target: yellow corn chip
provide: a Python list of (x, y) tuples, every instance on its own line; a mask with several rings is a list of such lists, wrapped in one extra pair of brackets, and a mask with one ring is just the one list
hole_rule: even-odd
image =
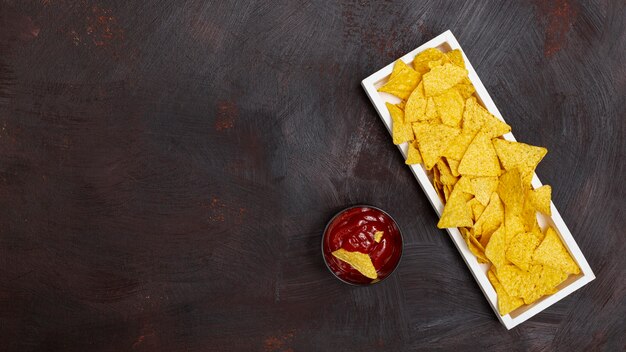
[(462, 129), (460, 134), (455, 137), (448, 147), (444, 152), (443, 156), (449, 159), (457, 160), (460, 162), (464, 155), (469, 145), (470, 145), (477, 133), (477, 131), (473, 131), (466, 129)]
[(385, 103), (390, 113), (392, 120), (392, 129), (393, 143), (397, 145), (408, 141), (412, 141), (414, 138), (412, 129), (410, 123), (404, 123), (404, 113), (401, 109), (394, 105), (389, 103)]
[(485, 255), (496, 268), (497, 269), (501, 268), (508, 263), (505, 254), (506, 242), (505, 234), (505, 230), (503, 226), (500, 226), (496, 231), (492, 233), (488, 242), (485, 248)]
[(474, 236), (468, 231), (466, 235), (464, 237), (469, 250), (476, 256), (479, 263), (489, 263), (489, 259), (485, 256), (484, 252), (484, 248), (482, 246)]
[(578, 266), (572, 258), (554, 229), (550, 227), (546, 232), (544, 239), (535, 251), (532, 258), (537, 263), (552, 267), (569, 274), (579, 274), (580, 270)]
[(534, 207), (531, 203), (528, 197), (528, 191), (527, 196), (524, 202), (523, 211), (522, 209), (521, 217), (526, 231), (532, 231), (532, 230), (537, 222), (536, 211)]
[(528, 271), (532, 260), (532, 256), (535, 249), (540, 243), (534, 234), (529, 232), (527, 233), (520, 233), (511, 239), (506, 250), (506, 258), (522, 270)]
[(506, 172), (499, 178), (499, 182), (497, 188), (498, 195), (503, 202), (505, 207), (509, 209), (512, 214), (521, 214), (524, 198), (524, 192), (522, 186), (520, 173), (518, 169), (514, 168)]
[(430, 72), (424, 74), (423, 79), (425, 96), (429, 97), (438, 95), (459, 83), (466, 77), (468, 73), (466, 69), (454, 65), (450, 63), (447, 63), (442, 66), (433, 67)]
[(460, 49), (455, 49), (445, 54), (449, 60), (451, 62), (455, 65), (465, 69), (465, 65), (462, 53), (461, 53)]
[(478, 201), (483, 205), (486, 206), (489, 202), (491, 195), (496, 191), (498, 183), (498, 177), (477, 177), (470, 180), (472, 185), (473, 193)]
[(425, 111), (425, 118), (428, 120), (434, 120), (439, 119), (439, 114), (436, 107), (434, 100), (431, 96), (430, 98), (427, 99)]
[(444, 194), (444, 186), (439, 182), (435, 180), (433, 180), (433, 183), (434, 187), (442, 202), (444, 205), (447, 198)]
[(565, 280), (567, 278), (567, 274), (548, 266), (540, 265), (531, 265), (529, 272), (532, 278), (534, 288), (529, 295), (523, 297), (524, 303), (527, 304), (531, 304), (541, 297), (547, 294), (552, 294), (556, 292), (555, 287)]
[(429, 48), (419, 54), (414, 58), (413, 62), (413, 66), (415, 70), (421, 74), (427, 73), (430, 69), (429, 62), (434, 61), (441, 59), (445, 55), (441, 51), (435, 48)]
[(495, 150), (489, 137), (482, 132), (477, 134), (473, 141), (468, 147), (460, 162), (458, 170), (461, 175), (482, 176), (500, 176), (500, 165)]
[(425, 120), (427, 119), (425, 114), (426, 112), (426, 104), (427, 102), (423, 92), (423, 84), (421, 81), (416, 88), (410, 95), (406, 103), (405, 114), (405, 122), (415, 122)]
[(471, 209), (468, 206), (462, 191), (458, 190), (454, 188), (445, 206), (441, 217), (437, 225), (438, 228), (463, 227), (470, 227), (473, 225)]
[(545, 237), (538, 223), (536, 221), (533, 228), (531, 231), (537, 238), (539, 241), (541, 243)]
[(332, 255), (341, 260), (347, 263), (366, 277), (372, 279), (376, 279), (378, 276), (375, 268), (369, 255), (364, 253), (358, 252), (349, 252), (342, 248), (332, 252)]
[(465, 104), (465, 108), (462, 125), (463, 129), (467, 129), (472, 131), (476, 131), (480, 130), (488, 136), (492, 138), (508, 133), (511, 129), (509, 125), (500, 120), (490, 113), (482, 106), (478, 102), (476, 98), (472, 96), (467, 99)]
[(388, 82), (378, 89), (378, 91), (392, 94), (404, 100), (406, 100), (417, 86), (420, 78), (420, 74), (407, 65), (401, 60), (396, 60), (393, 70)]
[(527, 197), (534, 209), (535, 209), (547, 215), (551, 215), (551, 206), (550, 208), (551, 200), (551, 186), (547, 185), (544, 185), (534, 190), (527, 192)]
[(505, 170), (510, 170), (515, 168), (519, 169), (522, 176), (522, 182), (526, 185), (530, 184), (535, 168), (547, 153), (547, 149), (517, 142), (513, 142), (500, 139), (494, 139), (493, 142), (497, 155)]
[[(472, 198), (469, 202), (468, 200), (468, 205), (472, 210), (473, 217), (474, 221), (477, 221), (482, 213), (484, 212), (485, 208), (485, 206), (480, 203), (476, 198)], [(476, 235), (480, 236), (480, 233)]]
[(450, 168), (452, 175), (456, 177), (459, 177), (460, 175), (458, 172), (458, 168), (460, 161), (448, 158), (446, 158), (446, 160)]
[(452, 127), (440, 124), (418, 123), (414, 123), (413, 128), (420, 152), (427, 170), (432, 169), (452, 140), (459, 134), (460, 130)]
[(407, 157), (405, 163), (405, 164), (409, 165), (422, 163), (423, 161), (417, 146), (417, 143), (414, 141), (410, 143), (409, 142), (408, 147)]
[(507, 315), (508, 314), (522, 305), (523, 303), (522, 299), (515, 297), (509, 295), (501, 284), (491, 269), (487, 272), (489, 280), (493, 286), (497, 294), (498, 300), (498, 309), (501, 316)]
[(450, 197), (450, 195), (452, 191), (452, 187), (449, 185), (444, 185), (442, 184), (444, 196), (445, 202), (444, 200), (444, 204), (447, 202)]
[(481, 215), (474, 225), (474, 233), (481, 233), (481, 244), (486, 247), (493, 233), (499, 228), (500, 228), (504, 221), (504, 209), (501, 201), (497, 193), (493, 193), (490, 198), (490, 201)]
[(452, 88), (441, 93), (440, 95), (433, 97), (434, 103), (441, 119), (443, 124), (458, 128), (460, 127), (462, 117), (464, 109), (465, 101), (459, 92), (456, 89)]
[(461, 191), (465, 193), (471, 194), (473, 191), (471, 186), (471, 182), (469, 177), (465, 176), (462, 176), (457, 182), (455, 186), (455, 189), (459, 189)]
[(379, 243), (381, 240), (384, 233), (384, 231), (376, 231), (374, 235), (374, 238), (375, 242)]
[(444, 161), (445, 160), (441, 159), (436, 163), (436, 167), (439, 169), (440, 173), (440, 180), (442, 184), (451, 186), (457, 183), (458, 178), (453, 176), (448, 166)]
[(475, 89), (469, 78), (465, 78), (458, 84), (453, 87), (457, 90), (458, 90), (464, 99), (467, 99), (473, 95), (475, 91)]
[(519, 269), (516, 265), (508, 264), (497, 268), (496, 272), (495, 272), (498, 279), (508, 294), (517, 297), (522, 297), (529, 296), (534, 288), (531, 275), (526, 271)]

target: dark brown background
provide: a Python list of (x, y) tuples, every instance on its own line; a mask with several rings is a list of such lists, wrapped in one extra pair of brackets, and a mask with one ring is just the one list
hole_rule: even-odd
[[(626, 7), (624, 1), (370, 2), (253, 2), (54, 0), (0, 0), (0, 349), (10, 351), (369, 351), (493, 349), (502, 351), (599, 350), (626, 350), (625, 209)], [(512, 331), (502, 328), (446, 233), (435, 228), (436, 216), (359, 85), (363, 78), (448, 28), (452, 30), (519, 140), (548, 147), (549, 153), (537, 170), (543, 182), (554, 186), (553, 198), (598, 279)], [(320, 255), (320, 234), (327, 220), (342, 207), (366, 202), (388, 210), (405, 230), (405, 257), (393, 278), (372, 288), (355, 288), (342, 285), (327, 272)]]

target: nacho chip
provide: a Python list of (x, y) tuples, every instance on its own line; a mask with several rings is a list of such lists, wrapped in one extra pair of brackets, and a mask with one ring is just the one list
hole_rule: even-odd
[(468, 206), (462, 191), (454, 188), (447, 201), (440, 219), (437, 225), (439, 229), (454, 227), (471, 227), (473, 223), (471, 210)]
[(448, 146), (455, 136), (459, 134), (460, 130), (442, 124), (414, 123), (413, 128), (420, 152), (427, 170), (433, 169), (433, 167), (440, 158), (442, 153)]
[(448, 166), (444, 161), (445, 160), (441, 159), (436, 163), (436, 167), (439, 169), (440, 175), (440, 180), (442, 184), (451, 186), (457, 183), (458, 178), (453, 176)]
[(458, 168), (460, 161), (452, 159), (446, 158), (446, 160), (450, 168), (450, 170), (453, 176), (458, 177), (461, 175), (458, 172)]
[(465, 69), (465, 65), (464, 61), (463, 56), (460, 49), (456, 49), (451, 51), (450, 51), (445, 54), (449, 60), (449, 61), (455, 65)]
[(548, 266), (540, 265), (531, 265), (529, 272), (532, 278), (534, 288), (530, 293), (523, 297), (524, 303), (526, 304), (530, 304), (545, 295), (556, 293), (556, 287), (567, 278), (567, 274)]
[(480, 203), (476, 198), (472, 198), (469, 202), (468, 200), (468, 205), (472, 210), (473, 217), (474, 221), (477, 221), (482, 213), (484, 212), (485, 208), (485, 206)]
[(465, 103), (465, 110), (463, 114), (462, 127), (471, 131), (476, 131), (481, 130), (491, 138), (498, 137), (511, 131), (511, 127), (493, 115), (477, 102), (476, 96), (468, 97)]
[(529, 270), (532, 260), (532, 256), (535, 249), (540, 243), (533, 233), (528, 232), (526, 233), (520, 233), (511, 239), (506, 250), (506, 259), (521, 269), (527, 271)]
[(406, 103), (405, 112), (405, 122), (413, 122), (422, 121), (427, 119), (425, 114), (426, 110), (426, 105), (427, 101), (424, 95), (423, 90), (423, 83), (420, 82), (414, 91), (410, 95)]
[(378, 276), (375, 268), (369, 255), (364, 253), (358, 252), (351, 252), (341, 248), (337, 250), (332, 252), (332, 255), (341, 260), (347, 263), (366, 277), (372, 279), (376, 279)]
[(454, 65), (450, 63), (443, 64), (445, 65), (433, 67), (429, 72), (424, 74), (423, 79), (425, 96), (429, 97), (436, 96), (458, 84), (466, 77), (468, 73), (466, 69)]
[(536, 221), (533, 228), (531, 231), (539, 241), (541, 243), (545, 237), (538, 223)]
[(497, 155), (505, 170), (510, 170), (515, 168), (519, 169), (522, 176), (522, 180), (525, 185), (530, 184), (535, 168), (547, 153), (547, 149), (517, 142), (508, 141), (500, 139), (494, 139), (493, 142)]
[(554, 229), (551, 226), (546, 232), (544, 239), (534, 252), (532, 259), (537, 263), (552, 267), (569, 274), (579, 274), (580, 270), (578, 266), (572, 258)]
[(427, 99), (425, 111), (425, 117), (427, 120), (431, 120), (431, 121), (439, 119), (439, 112), (438, 112), (433, 98), (431, 97)]
[(455, 137), (450, 144), (443, 154), (446, 158), (451, 159), (457, 160), (460, 162), (464, 155), (469, 145), (470, 145), (477, 133), (477, 131), (473, 131), (464, 129)]
[(461, 175), (482, 176), (500, 176), (500, 165), (496, 153), (489, 137), (480, 131), (476, 136), (472, 142), (468, 147), (460, 162), (458, 170)]
[(450, 197), (452, 191), (452, 187), (449, 185), (444, 185), (442, 184), (444, 196), (444, 204), (446, 204), (446, 203)]
[[(536, 212), (535, 207), (531, 204), (530, 200), (526, 196), (524, 203), (523, 209), (521, 214), (521, 218), (523, 222), (525, 230), (531, 232), (537, 222)], [(528, 196), (528, 191), (527, 194)]]
[(401, 60), (396, 60), (393, 70), (388, 82), (378, 89), (378, 91), (393, 94), (401, 99), (406, 100), (416, 87), (420, 79), (420, 74), (407, 65)]
[(409, 142), (408, 147), (407, 157), (405, 163), (405, 164), (410, 165), (422, 163), (423, 161), (420, 154), (417, 145), (418, 144), (414, 141), (410, 143)]
[(474, 225), (474, 233), (480, 233), (480, 240), (482, 245), (486, 247), (492, 235), (497, 229), (501, 227), (504, 222), (504, 209), (501, 201), (497, 193), (493, 193), (490, 198), (490, 201), (481, 215)]
[(440, 95), (433, 97), (433, 100), (440, 117), (443, 123), (453, 127), (460, 128), (461, 121), (464, 109), (465, 101), (459, 92), (456, 89), (452, 88), (441, 93)]
[(381, 240), (384, 233), (384, 231), (376, 231), (374, 235), (374, 238), (375, 242), (380, 243)]
[(499, 269), (505, 265), (508, 264), (508, 260), (506, 259), (505, 252), (506, 245), (505, 230), (503, 226), (500, 226), (496, 231), (492, 233), (488, 242), (485, 248), (485, 255), (496, 268)]
[(389, 103), (385, 103), (390, 113), (392, 120), (392, 129), (393, 143), (397, 145), (406, 142), (414, 140), (413, 132), (410, 123), (404, 123), (404, 112), (399, 108), (395, 105)]
[(421, 74), (427, 73), (430, 69), (429, 62), (439, 60), (445, 55), (441, 51), (435, 48), (430, 48), (425, 50), (416, 56), (413, 61), (413, 66), (415, 70)]
[(461, 94), (464, 99), (468, 99), (470, 97), (475, 93), (475, 89), (469, 78), (464, 78), (461, 82), (454, 86), (454, 90), (455, 88)]
[(508, 294), (517, 297), (522, 297), (529, 296), (534, 288), (531, 275), (527, 272), (518, 268), (518, 267), (512, 264), (508, 264), (498, 267), (495, 273), (498, 279)]
[(455, 188), (465, 193), (470, 194), (473, 192), (471, 185), (471, 183), (470, 178), (466, 176), (462, 176), (457, 182), (455, 185)]
[(469, 250), (475, 255), (479, 263), (489, 263), (489, 259), (485, 256), (484, 252), (484, 248), (482, 246), (478, 241), (471, 233), (469, 230), (466, 235), (464, 237)]
[(515, 297), (509, 295), (501, 284), (492, 270), (489, 270), (487, 274), (489, 280), (493, 286), (497, 294), (498, 299), (498, 305), (499, 315), (503, 316), (508, 314), (522, 305), (523, 303), (522, 299)]
[(524, 198), (524, 192), (522, 186), (520, 173), (518, 169), (512, 169), (500, 176), (497, 191), (500, 198), (504, 202), (505, 207), (509, 209), (512, 214), (521, 214)]
[(470, 180), (472, 185), (473, 193), (478, 201), (483, 205), (486, 206), (489, 202), (491, 195), (496, 191), (498, 183), (498, 177), (477, 177)]
[(544, 185), (534, 190), (527, 192), (527, 198), (534, 209), (535, 209), (547, 215), (551, 215), (551, 186), (547, 185)]

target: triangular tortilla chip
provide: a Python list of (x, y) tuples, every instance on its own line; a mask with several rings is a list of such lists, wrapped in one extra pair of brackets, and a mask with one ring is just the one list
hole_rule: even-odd
[(496, 231), (492, 233), (488, 242), (485, 248), (485, 254), (492, 264), (498, 269), (502, 267), (508, 263), (505, 254), (506, 242), (505, 234), (505, 230), (503, 226), (500, 226)]
[(441, 119), (444, 124), (454, 127), (460, 128), (462, 116), (464, 109), (465, 101), (459, 92), (456, 89), (452, 88), (441, 93), (440, 95), (433, 97), (434, 103)]
[(530, 294), (534, 288), (531, 275), (527, 272), (518, 268), (518, 267), (512, 264), (508, 264), (497, 268), (495, 273), (498, 279), (508, 294), (517, 297), (524, 297), (530, 295)]
[(525, 304), (530, 304), (534, 302), (538, 299), (547, 294), (551, 294), (555, 292), (555, 287), (565, 280), (567, 278), (567, 274), (548, 266), (540, 265), (531, 265), (529, 272), (532, 278), (534, 288), (531, 293), (523, 298)]
[(489, 280), (493, 286), (497, 294), (498, 308), (500, 316), (504, 316), (508, 314), (519, 307), (524, 303), (521, 298), (510, 296), (498, 280), (492, 270), (489, 270), (487, 274)]
[(465, 64), (464, 61), (463, 56), (460, 49), (456, 49), (451, 51), (450, 51), (445, 54), (450, 61), (452, 63), (462, 68), (465, 68)]
[(425, 111), (425, 117), (426, 119), (431, 121), (432, 122), (439, 119), (439, 112), (438, 112), (433, 98), (431, 97), (427, 99)]
[(393, 70), (388, 82), (378, 89), (378, 91), (392, 94), (404, 100), (406, 100), (417, 86), (420, 78), (420, 74), (407, 65), (401, 60), (396, 60)]
[(347, 263), (366, 277), (372, 279), (376, 279), (378, 276), (375, 268), (369, 255), (364, 253), (358, 252), (351, 252), (341, 248), (337, 250), (332, 252), (333, 256)]
[(515, 168), (519, 169), (522, 176), (522, 180), (525, 185), (530, 184), (535, 168), (547, 153), (547, 149), (517, 142), (508, 141), (501, 139), (494, 139), (493, 142), (497, 155), (505, 170), (510, 170)]
[(445, 65), (433, 67), (429, 72), (424, 74), (423, 79), (425, 96), (429, 97), (436, 96), (458, 84), (467, 76), (468, 72), (467, 70), (450, 63), (443, 64)]
[(448, 158), (446, 158), (446, 160), (450, 168), (452, 175), (456, 177), (459, 177), (460, 175), (458, 172), (458, 168), (460, 161)]
[(547, 185), (544, 185), (536, 189), (527, 192), (527, 197), (533, 207), (537, 210), (547, 215), (551, 215), (551, 186)]
[(436, 167), (439, 169), (440, 173), (440, 180), (442, 184), (452, 186), (457, 183), (458, 179), (458, 178), (453, 176), (448, 166), (443, 159), (441, 159), (436, 163)]
[(413, 130), (412, 132), (411, 124), (404, 122), (404, 112), (399, 108), (395, 105), (389, 103), (385, 103), (390, 113), (392, 120), (392, 131), (393, 143), (397, 145), (405, 142), (414, 140)]
[(440, 219), (437, 225), (440, 229), (444, 228), (459, 227), (471, 227), (473, 223), (471, 210), (468, 206), (463, 194), (463, 192), (455, 188), (450, 195), (449, 199), (447, 201)]
[(534, 234), (529, 232), (525, 233), (520, 233), (511, 239), (506, 250), (506, 259), (521, 269), (527, 271), (529, 270), (532, 260), (532, 256), (535, 249), (539, 244), (539, 241)]
[(462, 125), (463, 129), (467, 129), (472, 131), (476, 131), (480, 130), (491, 138), (498, 137), (511, 131), (510, 126), (500, 120), (479, 104), (476, 97), (468, 97), (465, 104), (465, 110), (463, 116), (463, 121)]
[(469, 145), (470, 145), (477, 133), (477, 131), (470, 131), (472, 130), (462, 129), (460, 134), (455, 137), (443, 154), (447, 158), (457, 160), (460, 162), (464, 155)]
[(470, 180), (472, 185), (473, 193), (478, 201), (482, 204), (486, 206), (489, 202), (491, 195), (496, 191), (498, 183), (498, 177), (475, 177)]
[(469, 78), (464, 78), (461, 82), (454, 86), (454, 88), (458, 90), (461, 94), (464, 99), (467, 99), (473, 95), (475, 91), (475, 89)]
[(495, 150), (489, 137), (483, 133), (478, 133), (472, 142), (468, 147), (460, 162), (458, 170), (461, 175), (482, 176), (500, 176), (500, 165)]
[(439, 60), (445, 55), (438, 49), (434, 48), (429, 48), (420, 53), (416, 55), (413, 61), (413, 66), (416, 71), (422, 74), (427, 73), (430, 69), (429, 62)]
[(413, 122), (422, 121), (427, 119), (425, 114), (426, 110), (426, 105), (427, 101), (424, 95), (423, 90), (423, 83), (420, 82), (414, 91), (410, 95), (406, 103), (405, 112), (405, 122)]
[(533, 256), (533, 260), (537, 263), (549, 266), (569, 274), (579, 274), (580, 270), (578, 266), (574, 261), (567, 250), (564, 246), (555, 230), (550, 227), (546, 232), (544, 239), (534, 252)]
[(476, 198), (472, 198), (469, 202), (468, 200), (468, 205), (472, 210), (473, 217), (474, 221), (477, 221), (484, 211), (485, 210), (485, 206), (480, 203)]
[(440, 158), (442, 153), (448, 146), (453, 139), (459, 134), (460, 130), (452, 127), (440, 124), (418, 123), (414, 123), (413, 128), (420, 152), (427, 170), (430, 170)]
[(497, 193), (493, 193), (490, 198), (490, 201), (481, 215), (474, 225), (474, 231), (481, 234), (481, 238), (480, 240), (482, 245), (486, 246), (490, 239), (490, 237), (504, 222), (504, 209), (501, 201)]
[(406, 159), (405, 164), (410, 165), (422, 163), (423, 161), (417, 146), (417, 144), (414, 140), (413, 142), (409, 143), (408, 146), (407, 158)]

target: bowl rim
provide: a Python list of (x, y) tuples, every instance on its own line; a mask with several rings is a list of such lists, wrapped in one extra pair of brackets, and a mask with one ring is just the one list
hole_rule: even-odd
[[(393, 275), (401, 263), (404, 252), (404, 240), (401, 229), (394, 217), (393, 217), (387, 212), (379, 207), (366, 204), (358, 204), (349, 206), (337, 212), (327, 223), (322, 233), (321, 242), (321, 253), (325, 266), (332, 275), (340, 281), (351, 286), (364, 287), (376, 285), (384, 281)], [(374, 283), (356, 283), (345, 280), (337, 275), (329, 266), (324, 253), (324, 241), (328, 229), (331, 223), (339, 216), (345, 212), (355, 208), (370, 208), (379, 211), (389, 217), (393, 222), (395, 224), (399, 234), (401, 243), (400, 248), (400, 255), (396, 264), (388, 275)]]

